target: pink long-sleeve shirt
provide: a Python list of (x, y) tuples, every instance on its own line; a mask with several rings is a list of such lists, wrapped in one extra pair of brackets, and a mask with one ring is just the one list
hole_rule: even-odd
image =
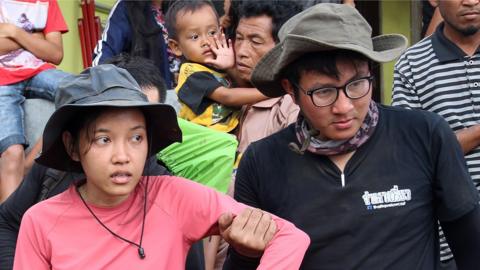
[[(113, 236), (100, 225), (83, 204), (73, 186), (64, 192), (29, 209), (23, 217), (18, 238), (14, 264), (14, 269), (167, 269), (184, 269), (187, 252), (192, 243), (209, 235), (218, 233), (218, 217), (225, 212), (240, 213), (246, 206), (235, 201), (231, 198), (194, 182), (174, 176), (155, 176), (148, 181), (147, 212), (142, 246), (144, 247), (146, 258), (140, 260), (136, 247)], [(277, 225), (277, 232), (265, 251), (258, 269), (298, 269), (309, 244), (309, 237), (291, 223), (276, 217), (272, 217)], [(140, 238), (143, 212), (143, 197), (146, 178), (145, 176), (130, 197), (119, 205), (112, 208), (105, 208), (89, 205), (93, 211), (106, 226), (119, 235), (138, 244)]]

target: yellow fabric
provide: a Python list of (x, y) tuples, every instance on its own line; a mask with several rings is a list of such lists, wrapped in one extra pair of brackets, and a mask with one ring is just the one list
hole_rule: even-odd
[[(222, 132), (231, 132), (239, 123), (240, 111), (215, 102), (210, 105), (202, 114), (198, 115), (193, 112), (189, 107), (180, 101), (181, 107), (179, 114), (179, 117), (200, 125)], [(175, 90), (177, 94), (181, 87), (185, 83), (189, 76), (196, 72), (210, 72), (220, 83), (226, 87), (229, 87), (229, 83), (226, 78), (226, 74), (217, 72), (202, 65), (194, 63), (183, 63), (180, 69), (178, 80), (178, 84)]]

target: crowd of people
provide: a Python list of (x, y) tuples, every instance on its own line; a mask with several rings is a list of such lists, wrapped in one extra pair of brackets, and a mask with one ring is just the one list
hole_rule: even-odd
[[(372, 28), (350, 0), (338, 1), (251, 0), (235, 1), (187, 0), (115, 1), (96, 48), (92, 67), (73, 75), (55, 68), (63, 59), (62, 34), (68, 30), (56, 0), (0, 0), (0, 241), (0, 269), (209, 269), (420, 269), (433, 270), (478, 269), (477, 255), (480, 248), (480, 123), (480, 0), (430, 0), (424, 4), (432, 18), (424, 24), (426, 38), (408, 48), (408, 40), (398, 33), (372, 37)], [(395, 60), (392, 106), (375, 102), (371, 97), (375, 83), (374, 66)], [(25, 129), (30, 104), (22, 105), (27, 98), (43, 98), (53, 113), (38, 116), (46, 121), (41, 138), (28, 138)]]

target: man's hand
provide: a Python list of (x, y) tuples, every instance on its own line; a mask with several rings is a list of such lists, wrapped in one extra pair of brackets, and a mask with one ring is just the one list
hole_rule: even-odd
[(225, 213), (221, 215), (218, 221), (221, 236), (234, 248), (236, 252), (244, 256), (255, 258), (260, 257), (268, 244), (276, 232), (276, 225), (269, 214), (258, 209), (247, 208), (239, 215), (235, 217), (230, 213)]
[(235, 62), (235, 58), (231, 39), (226, 40), (225, 34), (222, 32), (220, 36), (220, 40), (216, 35), (214, 38), (214, 44), (210, 44), (210, 48), (215, 55), (215, 59), (206, 59), (204, 63), (211, 65), (216, 68), (222, 70), (229, 69), (233, 67)]

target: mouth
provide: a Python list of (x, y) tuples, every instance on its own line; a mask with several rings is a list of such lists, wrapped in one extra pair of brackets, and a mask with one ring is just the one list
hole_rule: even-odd
[(332, 124), (336, 129), (341, 129), (339, 130), (347, 129), (351, 128), (353, 124), (353, 118), (348, 118), (350, 119), (345, 119), (337, 120), (333, 121)]
[(480, 11), (472, 10), (467, 11), (463, 12), (460, 14), (463, 18), (464, 17), (469, 20), (475, 19), (480, 15)]
[(213, 52), (210, 50), (208, 50), (204, 52), (203, 51), (202, 55), (207, 56), (213, 56)]
[(241, 63), (237, 63), (237, 65), (236, 65), (238, 70), (250, 70), (251, 68), (251, 67), (245, 64)]
[(117, 171), (110, 175), (110, 177), (113, 183), (118, 184), (124, 184), (130, 182), (132, 178), (132, 174), (130, 172), (126, 171)]

